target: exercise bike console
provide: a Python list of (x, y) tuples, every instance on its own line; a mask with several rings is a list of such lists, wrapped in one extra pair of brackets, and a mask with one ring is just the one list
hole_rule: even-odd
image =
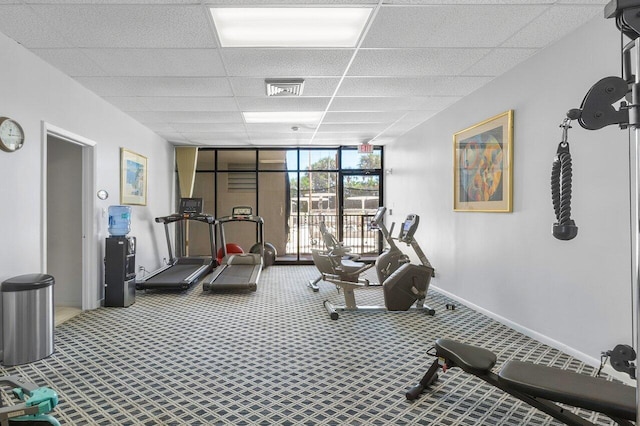
[(398, 240), (401, 242), (409, 244), (413, 239), (413, 237), (418, 227), (419, 221), (419, 216), (414, 214), (409, 214), (403, 223), (401, 231)]

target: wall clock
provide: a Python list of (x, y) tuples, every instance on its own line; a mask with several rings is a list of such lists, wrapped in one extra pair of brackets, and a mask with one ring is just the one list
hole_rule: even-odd
[(21, 148), (24, 143), (24, 132), (21, 126), (15, 121), (6, 117), (0, 117), (0, 149), (9, 152), (13, 152)]

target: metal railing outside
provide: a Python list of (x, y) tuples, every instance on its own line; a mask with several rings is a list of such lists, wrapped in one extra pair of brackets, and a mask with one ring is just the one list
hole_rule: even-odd
[(300, 214), (299, 229), (296, 215), (291, 217), (289, 240), (287, 244), (287, 254), (310, 254), (312, 249), (326, 249), (320, 230), (320, 223), (324, 221), (325, 225), (333, 235), (347, 246), (352, 248), (352, 253), (363, 255), (369, 254), (376, 255), (380, 252), (379, 232), (370, 225), (373, 214), (343, 215), (343, 227), (342, 238), (340, 238), (338, 230), (338, 215)]

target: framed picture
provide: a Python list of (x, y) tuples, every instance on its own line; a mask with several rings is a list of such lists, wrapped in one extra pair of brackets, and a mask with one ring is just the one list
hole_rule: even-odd
[(147, 205), (147, 158), (124, 148), (121, 148), (121, 161), (120, 178), (121, 182), (120, 195), (120, 203), (124, 205)]
[(453, 134), (454, 152), (454, 211), (493, 212), (512, 212), (513, 140), (513, 110), (509, 110), (466, 129)]

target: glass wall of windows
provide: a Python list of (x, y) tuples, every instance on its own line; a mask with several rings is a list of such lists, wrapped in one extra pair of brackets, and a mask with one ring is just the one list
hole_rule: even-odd
[[(203, 148), (199, 149), (195, 185), (193, 197), (203, 197), (206, 211), (217, 217), (228, 216), (234, 206), (251, 206), (255, 214), (262, 216), (265, 222), (265, 240), (276, 247), (278, 262), (311, 261), (311, 249), (325, 249), (319, 230), (319, 223), (324, 222), (337, 239), (353, 247), (353, 253), (376, 256), (381, 250), (381, 240), (376, 230), (370, 228), (369, 222), (378, 206), (382, 204), (382, 148), (377, 146), (372, 154), (359, 154), (355, 148), (342, 147), (330, 149), (215, 149)], [(257, 241), (256, 231), (247, 224), (237, 223), (233, 227), (225, 228), (226, 241), (238, 244), (246, 251)], [(209, 236), (200, 230), (189, 234), (192, 250), (204, 251)]]

